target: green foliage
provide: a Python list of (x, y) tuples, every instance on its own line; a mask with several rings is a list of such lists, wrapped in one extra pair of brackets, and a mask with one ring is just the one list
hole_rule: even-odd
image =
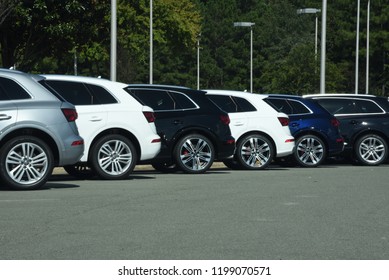
[[(314, 56), (315, 28), (315, 14), (297, 14), (296, 10), (300, 8), (322, 8), (322, 0), (153, 0), (153, 75), (154, 83), (176, 84), (193, 87), (197, 87), (197, 40), (200, 39), (200, 88), (249, 89), (250, 81), (250, 28), (234, 27), (233, 23), (239, 21), (254, 22), (253, 31), (253, 85), (256, 92), (286, 92), (300, 94), (318, 92), (320, 83), (320, 52), (321, 14), (319, 14), (319, 56)], [(0, 40), (1, 62), (3, 67), (15, 66), (21, 70), (37, 73), (57, 73), (74, 74), (77, 61), (77, 75), (110, 77), (110, 36), (111, 6), (110, 1), (84, 0), (34, 0), (5, 0), (0, 2)], [(118, 80), (132, 83), (149, 83), (150, 38), (150, 0), (117, 0), (117, 66)], [(327, 2), (326, 87), (327, 92), (354, 92), (355, 82), (356, 18), (357, 10), (356, 1), (340, 0)], [(389, 81), (389, 7), (386, 0), (376, 0), (371, 3), (370, 25), (369, 72), (369, 93), (386, 95)], [(359, 93), (365, 93), (366, 57), (366, 34), (367, 0), (361, 0), (359, 68)]]

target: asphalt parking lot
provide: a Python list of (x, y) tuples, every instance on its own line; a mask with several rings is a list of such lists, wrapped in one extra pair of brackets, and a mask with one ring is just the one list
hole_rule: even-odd
[(132, 176), (126, 180), (116, 181), (87, 180), (78, 181), (57, 169), (43, 190), (23, 192), (0, 190), (0, 255), (2, 260), (57, 259), (65, 260), (128, 259), (132, 260), (179, 259), (197, 260), (218, 259), (247, 259), (330, 260), (357, 259), (364, 260), (389, 259), (389, 196), (388, 177), (389, 165), (374, 167), (357, 166), (346, 163), (335, 163), (312, 169), (274, 166), (265, 171), (232, 171), (217, 163), (204, 175), (170, 174), (159, 173), (146, 166), (138, 167)]

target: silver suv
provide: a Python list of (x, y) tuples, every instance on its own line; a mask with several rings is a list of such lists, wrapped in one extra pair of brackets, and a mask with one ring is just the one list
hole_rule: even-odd
[(42, 187), (50, 176), (54, 167), (67, 165), (76, 163), (84, 153), (84, 141), (80, 136), (75, 121), (77, 117), (77, 112), (74, 106), (64, 100), (60, 100), (37, 82), (43, 77), (12, 70), (0, 69), (0, 185), (19, 190), (36, 189)]

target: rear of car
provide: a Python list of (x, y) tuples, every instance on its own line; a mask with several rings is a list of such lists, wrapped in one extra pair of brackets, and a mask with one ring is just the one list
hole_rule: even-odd
[(97, 175), (101, 178), (110, 180), (123, 179), (129, 176), (138, 162), (152, 159), (160, 152), (161, 140), (156, 132), (155, 121), (155, 115), (152, 108), (141, 104), (124, 90), (127, 85), (122, 83), (96, 78), (66, 75), (42, 75), (46, 78), (40, 82), (55, 95), (59, 95), (75, 105), (79, 114), (77, 122), (80, 132), (85, 140), (85, 153), (78, 164), (64, 167), (73, 176), (86, 178)]
[(316, 102), (312, 100), (305, 99), (300, 96), (273, 94), (269, 94), (264, 100), (279, 111), (285, 113), (289, 116), (290, 120), (289, 126), (292, 134), (296, 140), (296, 147), (293, 154), (293, 158), (299, 166), (308, 167), (315, 167), (320, 165), (328, 157), (336, 155), (342, 152), (344, 148), (344, 141), (340, 133), (339, 127), (340, 123), (336, 118)]
[(150, 163), (158, 170), (165, 171), (172, 171), (177, 167), (181, 170), (187, 173), (202, 173), (208, 170), (215, 159), (220, 160), (229, 157), (234, 153), (235, 145), (235, 140), (231, 135), (231, 131), (229, 125), (230, 120), (228, 114), (224, 112), (207, 99), (204, 92), (182, 87), (159, 85), (129, 85), (126, 90), (130, 94), (140, 102), (145, 105), (150, 106), (154, 111), (156, 115), (156, 125), (158, 133), (162, 139), (161, 153)]
[(73, 164), (80, 159), (84, 151), (84, 142), (80, 136), (75, 122), (78, 116), (74, 106), (62, 99), (58, 99), (37, 82), (43, 78), (41, 76), (31, 75), (17, 71), (4, 70), (0, 69), (0, 76), (0, 177), (2, 184), (15, 189), (36, 189), (42, 187), (46, 182), (51, 174), (54, 167)]
[(294, 146), (294, 139), (290, 132), (288, 125), (290, 120), (286, 114), (278, 112), (263, 100), (264, 96), (244, 92), (220, 90), (206, 90), (208, 98), (220, 108), (229, 114), (231, 121), (230, 125), (232, 133), (237, 142), (237, 147), (234, 157), (224, 161), (227, 166), (235, 169), (239, 168), (250, 169), (264, 169), (271, 163), (274, 157), (283, 157), (292, 154)]
[(340, 130), (345, 142), (345, 149), (344, 154), (347, 156), (351, 155), (353, 159), (363, 165), (378, 165), (386, 161), (389, 153), (388, 149), (389, 137), (389, 105), (387, 97), (379, 97), (371, 95), (343, 94), (319, 94), (303, 96), (308, 99), (313, 99), (333, 115), (335, 115), (340, 122)]

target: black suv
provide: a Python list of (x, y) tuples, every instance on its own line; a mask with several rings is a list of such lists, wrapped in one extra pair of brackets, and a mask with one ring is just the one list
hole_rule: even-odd
[(186, 173), (203, 173), (209, 169), (215, 159), (222, 160), (233, 155), (235, 148), (235, 139), (232, 137), (229, 125), (230, 121), (228, 114), (220, 109), (206, 98), (205, 92), (182, 87), (159, 85), (129, 85), (125, 90), (141, 103), (152, 108), (156, 117), (155, 124), (162, 141), (161, 151), (151, 162), (154, 168), (160, 171), (171, 171), (177, 167)]
[(358, 162), (364, 165), (378, 165), (384, 162), (388, 156), (389, 130), (389, 103), (387, 97), (380, 97), (369, 95), (345, 94), (323, 94), (319, 95), (310, 95), (304, 97), (314, 99), (323, 107), (337, 118), (340, 122), (340, 130), (345, 142), (345, 152), (349, 152)]

